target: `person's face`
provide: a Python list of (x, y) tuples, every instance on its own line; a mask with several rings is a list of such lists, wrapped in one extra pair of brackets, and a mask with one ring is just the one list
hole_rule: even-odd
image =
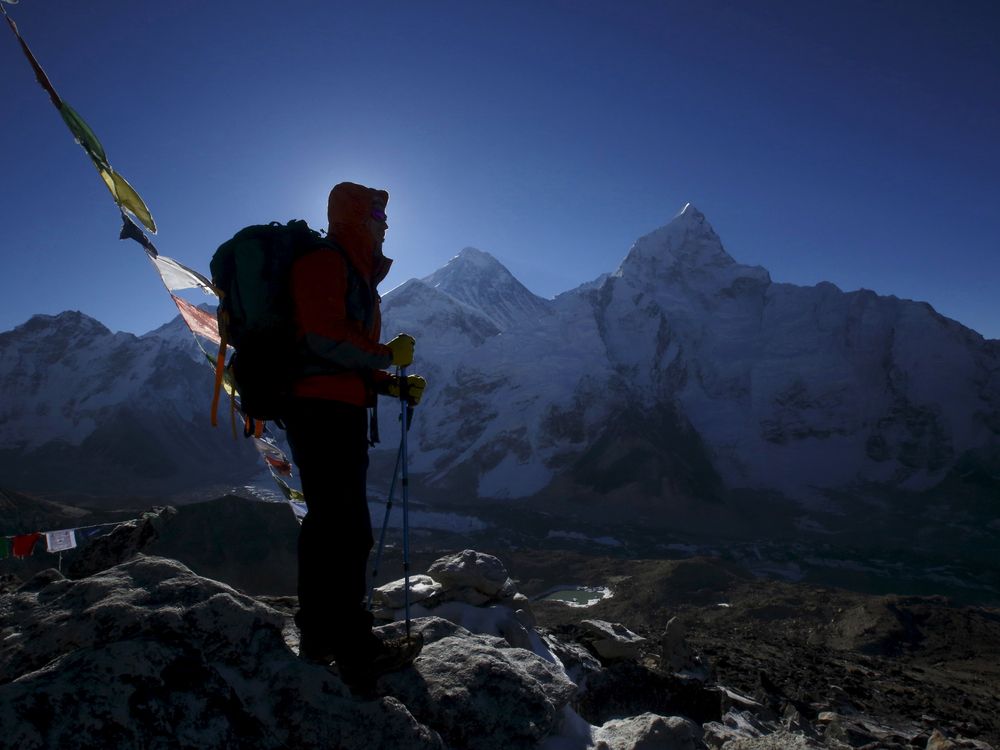
[(367, 224), (373, 238), (376, 249), (381, 249), (384, 241), (386, 231), (388, 227), (387, 218), (384, 205), (375, 204), (372, 209)]

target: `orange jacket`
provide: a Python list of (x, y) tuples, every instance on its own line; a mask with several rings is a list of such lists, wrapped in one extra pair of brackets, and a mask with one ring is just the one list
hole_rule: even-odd
[(300, 374), (293, 388), (295, 396), (336, 400), (360, 406), (372, 405), (378, 383), (390, 377), (383, 370), (391, 365), (392, 356), (389, 347), (379, 343), (381, 324), (377, 286), (388, 272), (391, 260), (381, 255), (366, 225), (374, 205), (384, 207), (388, 199), (387, 193), (348, 183), (341, 183), (331, 191), (328, 212), (330, 223), (329, 237), (343, 249), (343, 253), (323, 246), (298, 258), (292, 266), (291, 284), (300, 354)]

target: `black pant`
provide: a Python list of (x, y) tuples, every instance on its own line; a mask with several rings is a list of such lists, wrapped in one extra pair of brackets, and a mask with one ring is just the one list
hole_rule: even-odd
[(298, 584), (299, 606), (296, 621), (304, 637), (331, 644), (336, 650), (349, 651), (366, 646), (371, 637), (372, 618), (364, 603), (367, 591), (367, 560), (374, 543), (366, 493), (366, 476), (368, 463), (367, 416), (365, 408), (326, 399), (295, 399), (286, 422), (288, 441), (299, 473), (308, 513), (301, 526), (298, 550)]

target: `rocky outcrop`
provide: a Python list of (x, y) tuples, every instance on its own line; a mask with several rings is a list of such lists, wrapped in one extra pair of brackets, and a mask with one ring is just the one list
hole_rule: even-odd
[(107, 535), (95, 539), (90, 543), (80, 548), (70, 559), (67, 569), (67, 577), (72, 578), (83, 578), (107, 569), (130, 559), (143, 551), (158, 538), (164, 527), (177, 513), (175, 508), (169, 506), (154, 508), (142, 514), (140, 518), (117, 524)]
[[(530, 624), (531, 609), (499, 559), (470, 550), (436, 561), (429, 569), (454, 573), (449, 585), (428, 575), (412, 576), (420, 603), (412, 605), (409, 628), (423, 637), (425, 649), (411, 666), (379, 678), (375, 697), (352, 695), (333, 668), (305, 661), (296, 655), (297, 635), (290, 616), (296, 603), (270, 598), (273, 607), (220, 582), (198, 576), (176, 560), (141, 555), (74, 581), (49, 568), (0, 598), (0, 748), (60, 747), (237, 748), (432, 748), (438, 750), (659, 750), (882, 747), (989, 748), (986, 743), (871, 717), (843, 705), (808, 703), (783, 695), (761, 675), (761, 689), (751, 697), (709, 680), (710, 669), (673, 671), (691, 660), (705, 667), (674, 622), (660, 645), (629, 636), (633, 657), (597, 658), (594, 633), (579, 625), (548, 632)], [(401, 585), (397, 581), (376, 592), (384, 610), (398, 602)], [(408, 625), (397, 618), (379, 628), (383, 636), (400, 635)], [(598, 632), (617, 629), (598, 621)]]
[(587, 636), (587, 642), (600, 658), (607, 661), (638, 658), (647, 639), (633, 632), (620, 623), (612, 623), (601, 620), (588, 620), (580, 621)]
[[(540, 747), (585, 748), (601, 742), (607, 747), (690, 747), (697, 728), (680, 718), (646, 716), (594, 726), (577, 717), (571, 705), (580, 688), (537, 632), (517, 623), (512, 607), (494, 603), (478, 607), (451, 597), (443, 584), (421, 582), (441, 598), (436, 609), (487, 633), (477, 633), (439, 616), (414, 618), (409, 626), (424, 637), (425, 649), (411, 667), (379, 679), (377, 700), (362, 700), (352, 695), (332, 669), (297, 658), (288, 615), (221, 583), (197, 576), (177, 561), (142, 555), (75, 581), (50, 568), (0, 599), (0, 747), (68, 746), (89, 747), (308, 748), (449, 748), (479, 750)], [(503, 582), (492, 590), (513, 605), (512, 583), (496, 557), (462, 553), (467, 568), (486, 565), (493, 583), (502, 569)], [(460, 577), (458, 591), (467, 595), (483, 582)], [(500, 634), (508, 617), (520, 629), (518, 637)], [(384, 626), (387, 635), (403, 630), (404, 622)], [(577, 657), (591, 671), (601, 669), (595, 661)], [(571, 654), (580, 647), (568, 645), (560, 653)]]
[(700, 728), (689, 720), (679, 717), (665, 717), (654, 714), (646, 713), (639, 716), (608, 721), (593, 734), (597, 747), (606, 747), (610, 750), (685, 750), (696, 747), (695, 740), (700, 734)]
[(73, 582), (50, 569), (0, 600), (0, 722), (2, 747), (189, 747), (193, 748), (378, 747), (441, 748), (439, 735), (416, 721), (399, 701), (388, 696), (373, 702), (358, 702), (328, 669), (297, 659), (282, 639), (283, 615), (221, 583), (198, 577), (179, 563), (164, 558), (140, 557), (93, 576)]

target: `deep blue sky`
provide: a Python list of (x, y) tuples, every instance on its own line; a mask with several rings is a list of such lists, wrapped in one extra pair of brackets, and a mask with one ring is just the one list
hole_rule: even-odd
[[(737, 261), (766, 266), (775, 280), (810, 285), (822, 280), (923, 301), (991, 338), (1000, 338), (1000, 40), (1000, 4), (994, 2), (698, 0), (645, 2), (387, 0), (376, 4), (311, 1), (172, 2), (26, 0), (7, 8), (59, 92), (96, 130), (114, 167), (135, 185), (158, 221), (160, 252), (206, 273), (213, 249), (242, 225), (300, 217), (323, 226), (329, 186), (347, 178), (391, 191), (386, 253), (398, 260), (382, 292), (413, 276), (427, 276), (468, 244), (494, 254), (534, 292), (548, 297), (616, 268), (635, 238), (666, 223), (688, 200), (704, 211)], [(0, 29), (0, 133), (4, 143), (0, 211), (0, 331), (19, 324), (33, 313), (80, 309), (116, 329), (142, 333), (173, 317), (174, 308), (137, 244), (118, 241), (118, 212), (86, 156), (74, 143), (5, 26)]]

